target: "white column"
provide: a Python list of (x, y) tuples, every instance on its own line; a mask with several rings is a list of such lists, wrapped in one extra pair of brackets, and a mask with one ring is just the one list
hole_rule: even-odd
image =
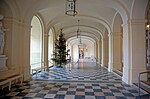
[(113, 34), (111, 33), (109, 33), (108, 37), (109, 35), (109, 58), (108, 67), (108, 71), (111, 72), (113, 68)]
[(43, 55), (44, 53), (44, 66), (47, 66), (47, 70), (49, 65), (48, 64), (48, 39), (49, 37), (48, 32), (45, 32), (44, 35), (44, 40), (42, 40), (44, 47), (42, 48), (42, 52), (44, 49)]
[(101, 50), (102, 54), (101, 57), (102, 55), (101, 61), (101, 65), (103, 68), (104, 64), (105, 60), (104, 62), (105, 56), (105, 48), (104, 44), (105, 46), (104, 41), (105, 43), (104, 38), (102, 38), (101, 41), (101, 46), (102, 52)]
[(73, 50), (73, 45), (69, 45), (72, 47), (70, 48), (71, 52), (70, 54), (71, 54), (72, 61), (74, 62), (74, 58), (73, 54), (74, 48)]
[[(132, 20), (130, 21), (129, 22), (129, 26), (128, 24), (124, 24), (123, 27), (123, 61), (124, 65), (123, 70), (123, 75), (122, 80), (127, 83), (129, 84), (133, 84), (133, 82), (138, 82), (138, 74), (141, 72), (146, 70), (146, 64), (145, 66), (146, 60), (146, 51), (145, 47), (146, 49), (145, 38), (145, 20)], [(146, 77), (146, 75), (145, 75), (141, 77), (143, 78), (141, 79), (146, 80), (147, 75)]]
[(123, 29), (123, 67), (124, 65), (123, 69), (123, 73), (122, 80), (127, 83), (129, 84), (130, 78), (129, 65), (130, 67), (129, 62), (130, 59), (129, 54), (130, 54), (129, 51), (129, 39), (130, 41), (129, 36), (129, 32), (128, 34), (129, 30), (128, 31), (129, 27), (128, 29), (128, 23), (122, 25)]
[(98, 43), (98, 59), (97, 59), (99, 64), (101, 64), (101, 58), (102, 60), (101, 55), (101, 40), (99, 40)]
[(97, 49), (97, 43), (95, 43), (94, 46), (94, 55), (97, 59), (98, 54), (97, 56), (98, 47)]
[(17, 46), (20, 47), (18, 46), (22, 47), (20, 50), (21, 56), (20, 54), (21, 65), (20, 63), (20, 68), (23, 68), (21, 69), (20, 70), (21, 74), (25, 75), (24, 76), (24, 80), (27, 80), (31, 78), (30, 71), (31, 67), (30, 69), (30, 34), (31, 26), (25, 24), (23, 25), (21, 30), (23, 34), (21, 38), (20, 36), (20, 43), (21, 41), (20, 45)]

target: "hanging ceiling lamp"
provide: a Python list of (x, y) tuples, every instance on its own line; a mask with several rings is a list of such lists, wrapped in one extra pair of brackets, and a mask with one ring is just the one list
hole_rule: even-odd
[(74, 16), (77, 15), (76, 6), (76, 0), (66, 0), (66, 10), (65, 14), (70, 16)]
[(80, 40), (79, 44), (82, 44), (81, 36), (80, 35)]
[(85, 46), (82, 42), (81, 35), (80, 33), (80, 37), (78, 47), (80, 48), (84, 48)]
[(78, 25), (77, 34), (77, 38), (79, 38), (79, 45), (78, 43), (79, 48), (82, 48), (83, 46), (81, 36), (81, 32), (79, 28), (79, 24), (80, 20), (78, 20)]
[(80, 34), (79, 25), (79, 21), (81, 20), (78, 20), (78, 25), (77, 34), (77, 38), (78, 38)]

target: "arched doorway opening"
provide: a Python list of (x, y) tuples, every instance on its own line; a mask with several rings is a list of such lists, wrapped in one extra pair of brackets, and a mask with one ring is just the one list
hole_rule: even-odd
[(119, 13), (117, 13), (114, 19), (113, 32), (113, 71), (120, 75), (121, 76), (122, 76), (123, 70), (123, 34), (122, 36), (123, 32), (122, 26), (123, 22), (122, 19)]
[(31, 69), (30, 73), (32, 73), (32, 69), (38, 68), (39, 67), (43, 65), (43, 55), (42, 51), (43, 53), (42, 49), (43, 41), (42, 26), (40, 20), (37, 16), (33, 16), (31, 23), (32, 29), (31, 27), (30, 40), (30, 71)]

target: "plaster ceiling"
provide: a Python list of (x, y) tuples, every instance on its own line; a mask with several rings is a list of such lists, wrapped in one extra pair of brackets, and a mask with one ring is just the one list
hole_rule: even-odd
[(65, 33), (67, 39), (71, 38), (76, 36), (77, 26), (77, 21), (80, 20), (79, 27), (82, 33), (80, 34), (84, 37), (85, 36), (95, 40), (95, 42), (98, 42), (107, 30), (107, 33), (111, 32), (111, 27), (115, 16), (119, 11), (123, 9), (126, 11), (127, 11), (132, 7), (130, 7), (133, 0), (87, 0), (77, 0), (76, 3), (76, 11), (79, 13), (75, 16), (69, 16), (65, 15), (65, 8), (66, 0), (11, 0), (5, 2), (9, 2), (13, 4), (13, 5), (17, 5), (16, 9), (20, 9), (20, 17), (21, 15), (23, 19), (24, 18), (27, 16), (33, 16), (37, 14), (40, 16), (48, 32), (49, 28), (53, 28), (57, 33), (60, 29), (61, 28), (63, 28), (63, 32)]
[[(89, 37), (95, 40), (96, 42), (101, 39), (105, 32), (104, 30), (107, 28), (105, 25), (110, 26), (112, 23), (115, 15), (117, 11), (113, 8), (103, 5), (110, 2), (107, 1), (109, 0), (104, 1), (106, 0), (77, 0), (76, 3), (76, 11), (79, 13), (75, 16), (69, 16), (65, 15), (65, 6), (66, 1), (64, 0), (62, 0), (58, 2), (57, 0), (54, 3), (54, 0), (53, 1), (51, 4), (52, 6), (47, 7), (42, 9), (38, 11), (38, 14), (40, 14), (44, 20), (45, 24), (50, 27), (52, 27), (58, 32), (60, 28), (63, 28), (63, 32), (65, 33), (67, 39), (71, 38), (72, 37), (76, 37), (76, 33), (78, 26), (78, 20), (80, 20), (79, 24), (79, 28), (81, 31), (81, 35)], [(76, 42), (76, 40), (74, 39), (72, 40)], [(89, 41), (91, 40), (89, 39), (88, 39)]]

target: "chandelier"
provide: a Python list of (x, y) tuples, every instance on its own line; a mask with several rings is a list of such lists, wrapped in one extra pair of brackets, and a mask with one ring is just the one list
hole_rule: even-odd
[(79, 48), (84, 48), (86, 46), (82, 43), (81, 34), (80, 37), (78, 45)]
[(66, 10), (65, 14), (70, 16), (74, 16), (77, 15), (76, 6), (76, 0), (66, 0)]
[(81, 32), (79, 28), (79, 24), (80, 20), (78, 20), (78, 25), (77, 34), (77, 38), (79, 38), (79, 42), (78, 46), (79, 48), (83, 48), (83, 46), (81, 36)]
[(78, 25), (77, 34), (77, 38), (78, 38), (80, 34), (79, 25), (79, 21), (81, 20), (78, 20)]
[(79, 44), (82, 44), (81, 35), (80, 38)]

